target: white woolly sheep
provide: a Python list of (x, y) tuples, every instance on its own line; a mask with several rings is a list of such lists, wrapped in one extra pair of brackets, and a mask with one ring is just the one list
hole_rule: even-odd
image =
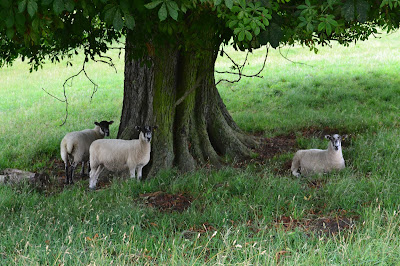
[(150, 159), (152, 131), (157, 128), (157, 126), (153, 127), (149, 126), (140, 127), (136, 126), (135, 128), (140, 131), (139, 138), (131, 140), (111, 139), (107, 139), (97, 140), (92, 143), (90, 147), (90, 165), (91, 169), (90, 173), (89, 188), (93, 190), (96, 188), (97, 181), (99, 176), (104, 169), (106, 169), (112, 172), (121, 172), (127, 170), (129, 170), (131, 178), (135, 178), (135, 172), (137, 169), (137, 178), (139, 181), (142, 177), (142, 168), (147, 165)]
[[(342, 154), (342, 150), (341, 146), (342, 136), (335, 134), (332, 136), (326, 134), (325, 138), (330, 140), (327, 150), (316, 149), (300, 150), (296, 152), (293, 159), (291, 167), (292, 174), (297, 177), (301, 175), (307, 176), (308, 175), (318, 173), (326, 173), (331, 171), (335, 169), (339, 170), (345, 168), (345, 162)], [(348, 136), (343, 136), (344, 138)]]
[(82, 163), (82, 168), (81, 173), (82, 177), (84, 173), (84, 168), (85, 162), (88, 163), (89, 159), (89, 148), (92, 142), (98, 139), (102, 139), (106, 136), (109, 136), (109, 127), (114, 121), (101, 121), (100, 123), (94, 122), (95, 125), (94, 129), (87, 129), (80, 131), (71, 132), (66, 134), (62, 140), (60, 145), (60, 149), (61, 157), (64, 162), (65, 166), (66, 178), (66, 184), (73, 184), (73, 177), (74, 171), (78, 163)]

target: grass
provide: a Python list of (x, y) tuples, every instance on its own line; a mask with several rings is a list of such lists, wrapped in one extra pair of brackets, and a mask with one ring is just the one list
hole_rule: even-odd
[[(280, 154), (265, 163), (261, 170), (250, 166), (245, 169), (225, 168), (219, 171), (204, 169), (188, 174), (167, 171), (148, 181), (139, 183), (133, 181), (115, 178), (110, 186), (92, 193), (87, 191), (88, 181), (84, 180), (61, 192), (45, 195), (27, 185), (0, 186), (0, 265), (49, 264), (170, 264), (174, 265), (223, 264), (282, 264), (286, 265), (355, 264), (400, 264), (400, 258), (400, 198), (400, 144), (399, 109), (400, 105), (399, 58), (400, 33), (355, 44), (347, 48), (334, 45), (330, 48), (325, 47), (316, 55), (300, 47), (282, 48), (281, 52), (297, 64), (284, 59), (278, 51), (270, 50), (266, 67), (261, 74), (263, 79), (242, 79), (238, 84), (220, 83), (219, 89), (228, 109), (239, 126), (248, 132), (263, 132), (265, 137), (294, 134), (299, 148), (326, 147), (326, 141), (301, 134), (309, 128), (319, 133), (327, 129), (350, 134), (351, 138), (344, 143), (345, 170), (328, 175), (299, 179), (292, 178), (289, 173), (279, 174), (273, 169), (281, 168), (294, 153)], [(75, 68), (66, 68), (64, 64), (46, 66), (43, 70), (30, 74), (26, 63), (16, 62), (13, 67), (0, 69), (0, 108), (0, 168), (13, 167), (36, 171), (48, 166), (58, 154), (59, 141), (66, 132), (92, 126), (94, 121), (106, 119), (118, 122), (111, 126), (112, 137), (116, 136), (121, 109), (123, 89), (123, 59), (118, 59), (117, 53), (110, 55), (115, 58), (118, 72), (102, 64), (91, 64), (87, 66), (90, 75), (100, 88), (90, 103), (93, 86), (83, 77), (75, 78), (72, 87), (66, 87), (69, 103), (69, 116), (66, 125), (59, 127), (64, 118), (65, 105), (46, 94), (41, 88), (62, 98), (62, 82), (76, 71), (83, 57), (74, 58)], [(193, 197), (192, 205), (183, 212), (164, 212), (148, 206), (140, 195), (160, 191), (172, 194), (187, 193)], [(317, 221), (345, 220), (351, 222), (344, 230), (332, 235), (325, 233), (322, 225), (316, 229)], [(256, 73), (262, 64), (265, 51), (257, 51), (251, 55), (247, 73)], [(218, 59), (216, 67), (219, 71), (230, 67), (230, 61), (224, 57)], [(240, 61), (246, 55), (229, 50), (231, 56)], [(290, 218), (294, 222), (289, 225), (283, 221)], [(229, 76), (219, 74), (216, 80)]]

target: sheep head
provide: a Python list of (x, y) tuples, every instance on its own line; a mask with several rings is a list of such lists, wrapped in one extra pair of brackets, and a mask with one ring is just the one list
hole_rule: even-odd
[(140, 133), (139, 138), (148, 142), (150, 142), (152, 138), (152, 132), (158, 128), (158, 126), (135, 126), (135, 129), (141, 132), (141, 135)]
[(100, 133), (104, 135), (105, 136), (109, 136), (109, 125), (113, 124), (114, 121), (102, 121), (100, 122), (94, 122), (95, 125), (100, 127)]
[(342, 136), (338, 134), (333, 134), (335, 135), (325, 135), (325, 138), (330, 140), (330, 144), (331, 144), (334, 150), (339, 151), (337, 150), (341, 149), (341, 143), (342, 139), (346, 138), (347, 136), (348, 135)]

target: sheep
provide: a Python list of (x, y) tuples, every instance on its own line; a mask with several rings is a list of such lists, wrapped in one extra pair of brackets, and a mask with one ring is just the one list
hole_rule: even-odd
[(107, 139), (97, 140), (92, 143), (90, 147), (90, 168), (91, 166), (89, 185), (89, 189), (95, 190), (97, 181), (99, 176), (104, 169), (106, 169), (112, 172), (121, 172), (127, 170), (129, 170), (131, 178), (135, 178), (135, 170), (137, 170), (137, 179), (141, 181), (142, 175), (142, 168), (147, 165), (150, 159), (151, 147), (150, 143), (152, 138), (152, 133), (158, 126), (146, 126), (142, 127), (136, 126), (135, 129), (140, 131), (139, 138), (130, 140), (114, 139)]
[[(295, 153), (292, 163), (291, 168), (292, 174), (297, 177), (301, 175), (305, 176), (316, 173), (326, 173), (336, 169), (340, 170), (345, 168), (345, 162), (342, 154), (342, 150), (341, 146), (342, 136), (335, 134), (333, 136), (325, 135), (325, 138), (330, 140), (327, 150), (316, 149), (300, 150)], [(343, 139), (348, 136), (347, 135), (342, 137)]]
[(89, 148), (92, 142), (98, 139), (102, 139), (106, 136), (109, 136), (109, 125), (113, 124), (113, 121), (101, 121), (100, 123), (94, 122), (95, 126), (94, 129), (87, 129), (80, 131), (71, 132), (66, 134), (62, 140), (60, 145), (60, 149), (61, 157), (64, 162), (65, 166), (66, 180), (66, 184), (73, 184), (73, 174), (76, 167), (78, 163), (82, 163), (81, 177), (84, 175), (84, 168), (85, 162), (88, 163), (89, 159)]

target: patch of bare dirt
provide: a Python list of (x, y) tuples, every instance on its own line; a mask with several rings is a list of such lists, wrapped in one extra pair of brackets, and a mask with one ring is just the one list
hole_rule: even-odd
[(152, 193), (140, 194), (140, 198), (142, 199), (147, 206), (153, 207), (165, 212), (171, 212), (173, 211), (182, 212), (190, 207), (193, 200), (191, 196), (186, 193), (174, 194), (170, 194), (161, 191), (157, 191)]
[[(289, 216), (282, 216), (274, 221), (274, 226), (278, 227), (282, 226), (286, 230), (292, 230), (298, 228), (306, 232), (313, 232), (319, 234), (330, 235), (334, 235), (339, 233), (353, 228), (355, 224), (359, 217), (354, 215), (349, 217), (343, 216), (348, 212), (344, 210), (341, 210), (337, 213), (333, 213), (329, 215), (325, 216), (320, 213), (318, 215), (310, 214), (309, 217), (302, 219), (294, 219)], [(310, 213), (314, 213), (311, 210)]]
[[(235, 167), (241, 168), (247, 166), (248, 164), (265, 165), (266, 162), (277, 155), (285, 153), (294, 151), (296, 147), (296, 138), (294, 134), (278, 136), (277, 137), (267, 138), (260, 137), (261, 133), (257, 133), (255, 136), (257, 137), (260, 145), (252, 151), (258, 154), (258, 157), (240, 161), (235, 164)], [(273, 169), (277, 172), (286, 172), (287, 169), (290, 169), (290, 166), (288, 167), (289, 162), (285, 162), (284, 169)]]
[(261, 145), (256, 150), (256, 151), (260, 156), (263, 160), (272, 158), (277, 155), (280, 154), (292, 151), (295, 149), (296, 145), (296, 138), (292, 133), (291, 135), (279, 136), (271, 138), (266, 138), (262, 139)]

